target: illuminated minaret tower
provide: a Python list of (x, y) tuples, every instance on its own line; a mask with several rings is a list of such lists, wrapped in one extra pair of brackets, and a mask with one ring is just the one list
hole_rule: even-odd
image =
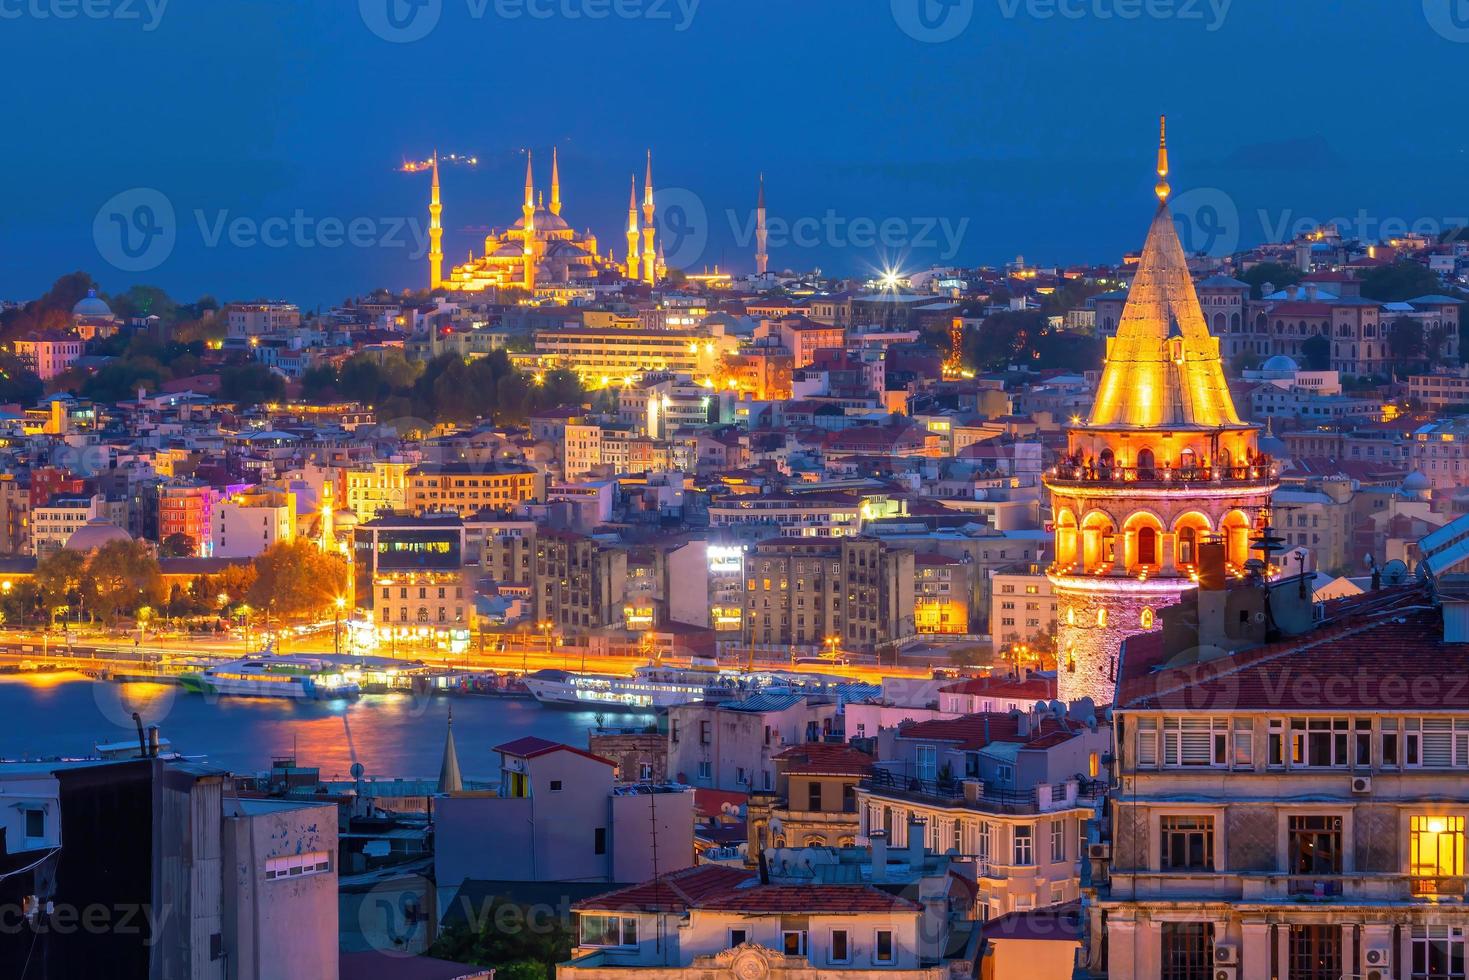
[(628, 247), (627, 254), (626, 274), (628, 279), (637, 281), (640, 277), (639, 272), (640, 261), (639, 250), (640, 234), (638, 220), (636, 174), (631, 175), (631, 182), (628, 217), (628, 226), (626, 234)]
[(523, 212), (524, 260), (523, 285), (526, 290), (533, 292), (535, 287), (535, 229), (534, 216), (536, 208), (532, 166), (532, 155), (528, 149)]
[(560, 189), (558, 156), (557, 150), (553, 145), (553, 154), (551, 182), (551, 196), (550, 213), (556, 216), (560, 215), (562, 208)]
[(657, 264), (657, 249), (655, 243), (655, 208), (651, 161), (651, 150), (648, 150), (643, 205), (643, 280), (650, 285), (656, 285), (658, 273)]
[(766, 208), (763, 178), (763, 172), (760, 176), (757, 206), (756, 243), (756, 274), (762, 276), (767, 272), (768, 266), (767, 241)]
[(1068, 431), (1068, 454), (1046, 475), (1055, 529), (1055, 560), (1048, 573), (1058, 605), (1058, 697), (1069, 702), (1086, 695), (1099, 705), (1113, 702), (1118, 652), (1125, 637), (1158, 627), (1157, 610), (1174, 604), (1198, 582), (1201, 547), (1223, 547), (1227, 573), (1239, 573), (1250, 556), (1252, 531), (1265, 518), (1276, 483), (1273, 461), (1258, 452), (1258, 427), (1240, 420), (1226, 386), (1217, 338), (1209, 333), (1169, 209), (1168, 158), (1161, 122), (1156, 191), (1159, 201), (1115, 337), (1109, 339), (1096, 400), (1086, 421), (1074, 417)]
[(430, 249), (429, 253), (430, 277), (430, 289), (441, 288), (444, 257), (442, 247), (443, 230), (441, 221), (442, 211), (438, 159), (436, 149), (433, 156), (430, 213)]

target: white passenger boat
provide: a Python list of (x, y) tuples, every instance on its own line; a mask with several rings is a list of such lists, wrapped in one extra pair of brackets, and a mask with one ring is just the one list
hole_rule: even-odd
[(221, 696), (269, 697), (302, 700), (324, 700), (354, 697), (361, 691), (358, 673), (331, 662), (332, 658), (306, 655), (292, 656), (258, 655), (206, 668), (180, 677), (180, 684), (188, 691)]

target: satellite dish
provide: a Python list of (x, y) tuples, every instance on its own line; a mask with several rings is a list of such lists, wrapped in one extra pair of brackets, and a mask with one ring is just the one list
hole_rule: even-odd
[(350, 775), (356, 780), (360, 780), (365, 773), (365, 767), (359, 762), (354, 762), (351, 766), (349, 770)]
[(1406, 563), (1400, 559), (1392, 559), (1383, 566), (1381, 580), (1383, 585), (1398, 585), (1407, 581), (1409, 573)]

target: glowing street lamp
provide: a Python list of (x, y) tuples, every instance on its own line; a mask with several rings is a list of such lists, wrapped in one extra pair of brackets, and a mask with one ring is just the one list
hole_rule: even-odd
[(334, 652), (340, 656), (341, 651), (341, 617), (346, 604), (346, 597), (338, 596), (335, 600), (334, 646)]

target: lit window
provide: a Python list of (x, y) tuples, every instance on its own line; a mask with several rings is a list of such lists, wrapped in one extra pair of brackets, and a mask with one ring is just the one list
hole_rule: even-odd
[[(1445, 888), (1444, 878), (1461, 878), (1464, 874), (1464, 817), (1412, 816), (1410, 822), (1410, 873), (1413, 878), (1413, 893), (1423, 895), (1437, 895)], [(1452, 888), (1455, 884), (1449, 881), (1445, 887)], [(1458, 888), (1462, 896), (1463, 885), (1459, 882)]]
[(320, 851), (270, 858), (266, 860), (265, 878), (269, 880), (318, 874), (330, 871), (331, 861), (329, 852)]

